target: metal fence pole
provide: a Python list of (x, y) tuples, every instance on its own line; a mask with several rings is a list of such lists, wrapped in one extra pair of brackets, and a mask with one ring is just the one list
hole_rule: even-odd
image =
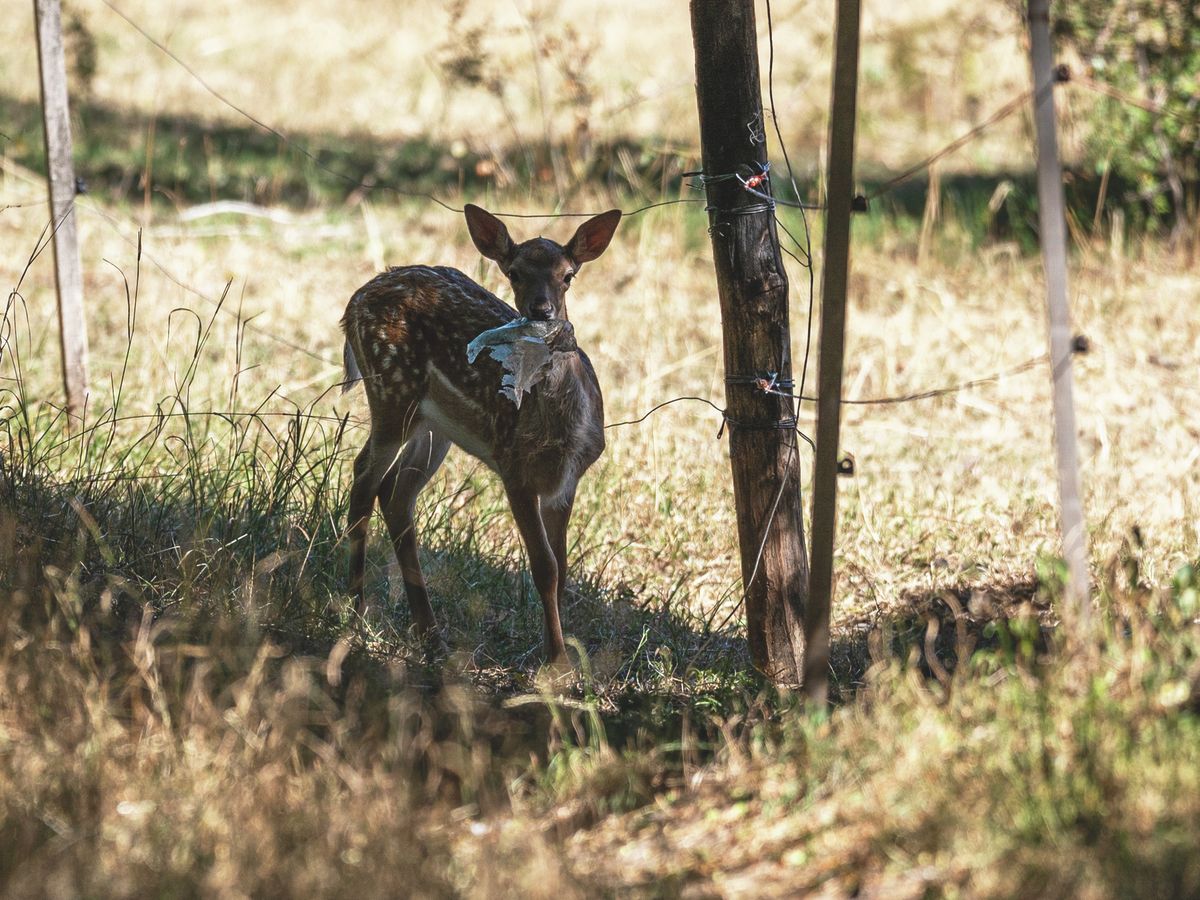
[(1046, 282), (1050, 354), (1053, 385), (1054, 437), (1059, 487), (1062, 547), (1068, 570), (1065, 598), (1068, 612), (1081, 630), (1090, 625), (1089, 583), (1085, 526), (1081, 498), (1072, 371), (1073, 342), (1067, 297), (1067, 244), (1062, 173), (1057, 144), (1054, 88), (1057, 78), (1053, 60), (1049, 23), (1049, 0), (1030, 0), (1029, 19), (1038, 158), (1037, 165), (1040, 235)]

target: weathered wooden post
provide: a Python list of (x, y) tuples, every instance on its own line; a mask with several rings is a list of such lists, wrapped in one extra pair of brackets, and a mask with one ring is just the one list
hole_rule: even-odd
[(822, 706), (827, 700), (837, 489), (839, 437), (851, 218), (853, 202), (853, 173), (860, 16), (860, 0), (838, 0), (828, 152), (828, 176), (824, 262), (822, 281), (817, 423), (812, 515), (813, 551), (809, 604), (805, 625), (808, 650), (804, 673), (805, 693), (808, 701)]
[[(804, 541), (794, 404), (789, 397), (766, 393), (753, 382), (759, 377), (773, 375), (777, 384), (789, 385), (792, 377), (786, 279), (776, 235), (773, 205), (747, 192), (737, 177), (750, 178), (764, 171), (767, 164), (754, 6), (749, 0), (691, 0), (691, 11), (704, 181), (723, 326), (727, 417), (748, 635), (753, 663), (777, 684), (798, 686), (803, 672), (804, 646), (803, 623), (809, 573)], [(763, 181), (757, 190), (770, 190)]]
[(1028, 8), (1038, 157), (1037, 164), (1040, 238), (1046, 281), (1054, 419), (1054, 434), (1060, 498), (1060, 521), (1062, 547), (1068, 570), (1066, 590), (1067, 613), (1082, 631), (1090, 625), (1089, 584), (1085, 527), (1081, 497), (1073, 391), (1072, 363), (1073, 345), (1067, 297), (1067, 247), (1062, 174), (1057, 142), (1054, 91), (1057, 75), (1054, 67), (1049, 24), (1049, 0), (1031, 0)]
[(87, 341), (81, 270), (74, 206), (76, 183), (73, 165), (65, 62), (62, 37), (60, 0), (34, 0), (50, 203), (52, 214), (53, 242), (62, 358), (69, 428), (83, 418), (87, 393)]

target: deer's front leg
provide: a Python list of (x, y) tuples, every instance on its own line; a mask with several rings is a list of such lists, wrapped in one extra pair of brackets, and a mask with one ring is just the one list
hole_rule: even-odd
[(506, 491), (515, 520), (528, 554), (532, 576), (543, 606), (544, 630), (544, 643), (547, 660), (550, 664), (564, 665), (568, 663), (560, 622), (558, 604), (559, 566), (544, 526), (537, 493), (529, 489), (506, 484)]
[(548, 539), (556, 560), (558, 572), (558, 578), (556, 598), (557, 608), (561, 619), (567, 580), (567, 571), (568, 526), (572, 513), (575, 491), (572, 487), (552, 503), (541, 503), (541, 514)]

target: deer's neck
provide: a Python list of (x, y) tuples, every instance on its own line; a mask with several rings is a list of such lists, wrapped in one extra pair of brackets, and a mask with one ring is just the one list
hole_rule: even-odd
[(601, 392), (589, 360), (581, 350), (556, 355), (546, 376), (536, 387), (519, 412), (508, 462), (527, 474), (542, 496), (549, 499), (563, 494), (566, 489), (572, 490), (579, 477), (600, 455), (604, 448), (603, 409)]
[(602, 399), (598, 383), (590, 362), (581, 349), (570, 352), (555, 354), (545, 377), (535, 389), (534, 396), (535, 405), (541, 408), (539, 417), (552, 417), (554, 421), (572, 425), (601, 424), (603, 420)]

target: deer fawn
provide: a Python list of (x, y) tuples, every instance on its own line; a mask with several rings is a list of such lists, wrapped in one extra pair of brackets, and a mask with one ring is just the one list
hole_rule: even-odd
[(556, 345), (547, 372), (519, 406), (500, 394), (502, 366), (486, 354), (467, 364), (467, 344), (479, 334), (523, 316), (532, 320), (567, 319), (565, 295), (579, 267), (604, 253), (622, 215), (615, 209), (584, 222), (565, 246), (540, 237), (516, 245), (501, 221), (475, 205), (464, 209), (470, 235), (482, 255), (497, 262), (513, 287), (517, 312), (461, 272), (447, 267), (412, 266), (391, 268), (366, 284), (352, 296), (342, 322), (346, 337), (346, 388), (363, 379), (371, 414), (371, 434), (356, 460), (349, 504), (350, 588), (361, 612), (367, 611), (363, 589), (366, 543), (372, 506), (379, 500), (400, 567), (415, 626), (424, 636), (436, 636), (436, 624), (419, 560), (414, 521), (415, 499), (454, 443), (499, 473), (529, 558), (532, 575), (543, 606), (545, 654), (553, 664), (567, 661), (560, 620), (567, 564), (567, 529), (579, 479), (604, 449), (602, 394), (591, 364), (565, 327), (563, 346)]

